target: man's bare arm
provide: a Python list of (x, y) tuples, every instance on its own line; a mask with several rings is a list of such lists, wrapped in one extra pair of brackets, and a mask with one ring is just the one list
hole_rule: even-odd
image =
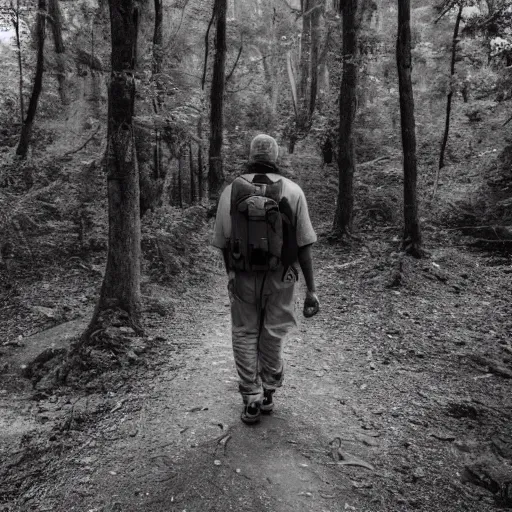
[(316, 292), (316, 287), (314, 278), (314, 274), (311, 250), (312, 244), (299, 248), (298, 257), (302, 272), (303, 273), (307, 288), (303, 311), (304, 316), (308, 318), (314, 316), (319, 310), (319, 301)]
[(308, 291), (315, 293), (316, 291), (314, 276), (313, 264), (311, 250), (312, 244), (298, 248), (298, 258), (299, 262), (306, 284)]

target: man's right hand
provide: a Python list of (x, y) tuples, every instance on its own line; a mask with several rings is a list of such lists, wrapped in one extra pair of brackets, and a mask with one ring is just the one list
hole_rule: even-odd
[(309, 318), (315, 316), (319, 311), (319, 301), (317, 296), (315, 292), (312, 292), (308, 290), (305, 297), (303, 311), (304, 317)]

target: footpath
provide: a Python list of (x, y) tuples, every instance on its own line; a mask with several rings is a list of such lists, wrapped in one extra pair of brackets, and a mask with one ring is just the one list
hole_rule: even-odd
[[(3, 414), (2, 446), (20, 446), (10, 455), (0, 488), (0, 511), (107, 512), (309, 511), (324, 512), (495, 511), (498, 505), (511, 505), (508, 496), (512, 458), (512, 409), (509, 348), (511, 284), (505, 278), (510, 266), (490, 263), (484, 256), (449, 246), (438, 239), (427, 239), (432, 251), (428, 260), (404, 260), (399, 268), (393, 250), (397, 243), (384, 231), (367, 238), (367, 247), (345, 249), (328, 243), (323, 235), (314, 250), (322, 312), (311, 320), (303, 319), (285, 347), (286, 371), (284, 387), (275, 394), (276, 411), (253, 427), (240, 422), (241, 406), (230, 342), (229, 302), (220, 259), (207, 274), (182, 287), (173, 313), (150, 323), (148, 330), (154, 344), (123, 377), (108, 383), (103, 392), (86, 390), (79, 396), (0, 396)], [(316, 225), (321, 225), (331, 205), (312, 201)], [(303, 180), (307, 195), (320, 180), (330, 180), (328, 168), (313, 183)], [(169, 292), (156, 284), (145, 292), (157, 297)], [(303, 298), (302, 282), (297, 293), (298, 312)], [(396, 285), (396, 268), (402, 273)]]

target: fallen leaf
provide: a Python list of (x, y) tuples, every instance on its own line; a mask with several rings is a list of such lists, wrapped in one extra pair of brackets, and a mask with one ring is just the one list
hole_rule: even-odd
[(119, 401), (111, 410), (110, 412), (113, 413), (122, 408), (124, 401)]
[(416, 467), (412, 473), (413, 481), (416, 481), (425, 477), (425, 472), (423, 468), (419, 467)]
[(55, 309), (41, 306), (32, 306), (31, 309), (36, 312), (42, 314), (42, 315), (48, 317), (46, 318), (54, 319), (56, 315), (56, 311)]
[(430, 435), (435, 438), (444, 441), (451, 441), (455, 440), (456, 436), (451, 433), (438, 431), (439, 432), (432, 432)]

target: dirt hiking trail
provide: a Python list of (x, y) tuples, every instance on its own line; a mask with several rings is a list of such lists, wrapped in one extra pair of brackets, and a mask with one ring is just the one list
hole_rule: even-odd
[[(171, 290), (155, 283), (146, 286), (146, 293), (172, 302), (174, 314), (147, 316), (150, 349), (130, 366), (112, 376), (101, 391), (92, 387), (79, 393), (64, 389), (49, 396), (16, 384), (14, 362), (0, 381), (2, 413), (0, 511), (108, 512), (119, 511), (270, 511), (462, 511), (483, 512), (511, 506), (512, 420), (511, 396), (510, 305), (510, 262), (474, 253), (427, 225), (424, 232), (431, 256), (423, 260), (400, 259), (397, 240), (386, 227), (363, 233), (365, 242), (349, 249), (329, 244), (326, 237), (332, 214), (331, 186), (336, 180), (333, 168), (320, 168), (317, 158), (301, 158), (297, 180), (303, 185), (320, 241), (315, 247), (315, 265), (322, 312), (311, 320), (300, 319), (299, 326), (285, 346), (286, 370), (284, 386), (275, 394), (276, 410), (253, 427), (240, 422), (241, 406), (230, 340), (229, 302), (220, 257), (212, 250), (210, 269)], [(58, 326), (60, 341), (80, 331), (82, 320)], [(34, 351), (29, 338), (9, 361), (21, 361)], [(38, 338), (41, 349), (56, 341), (48, 332)], [(301, 311), (304, 289), (301, 281), (297, 291), (297, 311)]]

